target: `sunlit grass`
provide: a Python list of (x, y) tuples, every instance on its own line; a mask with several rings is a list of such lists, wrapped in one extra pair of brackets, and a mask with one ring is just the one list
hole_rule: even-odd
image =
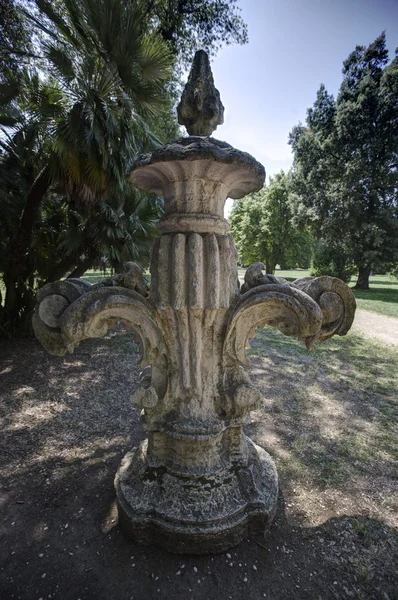
[[(257, 331), (248, 354), (265, 360), (260, 377), (265, 389), (271, 385), (267, 407), (271, 414), (275, 414), (275, 420), (283, 419), (289, 442), (287, 451), (279, 456), (280, 472), (287, 477), (294, 471), (296, 477), (311, 478), (314, 484), (321, 485), (344, 486), (350, 477), (366, 475), (369, 470), (390, 472), (392, 463), (398, 460), (398, 449), (396, 433), (398, 422), (398, 406), (396, 399), (398, 392), (398, 354), (395, 349), (350, 333), (345, 337), (335, 337), (318, 345), (314, 353), (307, 352), (304, 345), (268, 327)], [(272, 374), (279, 372), (278, 393)]]

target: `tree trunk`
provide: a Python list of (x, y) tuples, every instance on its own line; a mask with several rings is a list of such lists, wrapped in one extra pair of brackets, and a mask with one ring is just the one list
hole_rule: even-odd
[(358, 278), (356, 283), (354, 287), (354, 289), (361, 289), (368, 290), (369, 288), (369, 278), (371, 271), (371, 267), (369, 266), (365, 266), (367, 267), (360, 267), (359, 269)]
[(266, 261), (266, 274), (270, 274), (273, 275), (275, 271), (276, 263), (275, 263), (271, 261)]
[(67, 255), (61, 262), (57, 264), (51, 272), (46, 281), (46, 283), (51, 283), (58, 280), (62, 278), (76, 266), (78, 262), (77, 256)]
[(34, 224), (42, 199), (49, 187), (50, 183), (48, 170), (47, 167), (40, 172), (29, 191), (16, 236), (10, 266), (6, 276), (6, 290), (5, 309), (8, 317), (12, 319), (16, 317), (20, 308), (19, 304), (22, 290), (18, 290), (18, 281), (21, 275), (24, 271), (25, 264), (32, 238), (33, 228)]
[(97, 253), (95, 252), (96, 253), (92, 253), (88, 256), (84, 260), (79, 262), (76, 267), (68, 276), (68, 278), (78, 278), (82, 277), (87, 270), (91, 268), (94, 262), (97, 257)]

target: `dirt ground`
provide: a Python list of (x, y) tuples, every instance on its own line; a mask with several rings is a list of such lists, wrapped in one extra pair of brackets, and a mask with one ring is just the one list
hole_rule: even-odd
[(358, 598), (388, 600), (398, 599), (398, 566), (397, 379), (396, 348), (377, 347), (355, 335), (329, 343), (329, 348), (310, 354), (290, 340), (263, 329), (252, 344), (253, 380), (265, 393), (263, 410), (253, 413), (246, 432), (275, 457), (280, 477), (280, 496), (277, 517), (266, 535), (247, 540), (227, 553), (213, 556), (177, 556), (153, 547), (135, 546), (119, 529), (114, 501), (113, 477), (124, 453), (138, 442), (142, 433), (138, 412), (128, 400), (136, 385), (138, 350), (131, 335), (110, 335), (106, 340), (84, 342), (74, 355), (61, 358), (49, 356), (34, 339), (2, 343), (0, 350), (0, 410), (1, 414), (0, 469), (1, 478), (0, 499), (0, 598), (28, 600), (145, 600), (149, 599), (188, 600), (261, 600)]

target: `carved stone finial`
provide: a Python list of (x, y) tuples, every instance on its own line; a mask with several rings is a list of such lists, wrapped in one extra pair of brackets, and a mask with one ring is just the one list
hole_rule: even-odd
[(189, 135), (196, 136), (210, 136), (217, 126), (223, 123), (224, 107), (221, 101), (219, 92), (215, 87), (209, 60), (207, 53), (202, 50), (196, 52), (187, 83), (182, 94), (181, 101), (177, 108), (178, 118), (178, 122), (186, 127)]

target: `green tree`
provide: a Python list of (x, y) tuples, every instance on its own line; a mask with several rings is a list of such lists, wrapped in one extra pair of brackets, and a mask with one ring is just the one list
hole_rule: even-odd
[(30, 36), (21, 7), (15, 0), (0, 0), (0, 82), (8, 71), (17, 72), (20, 64), (21, 58), (27, 54), (31, 49)]
[[(59, 187), (64, 194), (83, 204), (97, 202), (108, 193), (123, 193), (126, 185), (126, 173), (138, 153), (155, 142), (144, 119), (156, 114), (156, 108), (162, 105), (165, 95), (164, 85), (171, 76), (172, 59), (166, 44), (155, 34), (148, 34), (146, 30), (146, 16), (141, 3), (126, 3), (121, 0), (69, 0), (63, 3), (66, 12), (59, 11), (44, 0), (37, 3), (47, 18), (31, 16), (32, 20), (46, 34), (41, 42), (49, 76), (45, 82), (27, 73), (2, 88), (7, 98), (6, 107), (9, 113), (18, 105), (19, 114), (16, 118), (13, 137), (23, 135), (26, 129), (37, 131), (35, 151), (43, 144), (45, 152), (37, 152), (36, 176), (26, 194), (19, 223), (12, 240), (11, 260), (5, 276), (7, 290), (5, 306), (8, 318), (15, 318), (19, 311), (26, 280), (30, 279), (28, 251), (31, 244), (34, 226), (42, 200), (50, 188)], [(14, 90), (14, 97), (10, 103), (10, 89)], [(37, 87), (36, 92), (32, 94), (32, 85)]]
[(337, 246), (348, 259), (356, 265), (358, 272), (357, 288), (368, 289), (370, 271), (382, 264), (397, 262), (398, 256), (398, 55), (388, 65), (388, 53), (385, 46), (385, 35), (381, 34), (369, 47), (358, 46), (344, 63), (342, 83), (336, 100), (321, 86), (313, 107), (308, 110), (306, 127), (299, 125), (291, 131), (290, 141), (294, 154), (293, 181), (292, 186), (295, 193), (295, 220), (310, 225), (318, 238), (331, 247)]
[(312, 243), (312, 238), (307, 230), (301, 230), (293, 224), (289, 196), (289, 177), (282, 171), (273, 178), (270, 178), (269, 186), (236, 202), (231, 215), (231, 231), (235, 238), (240, 254), (241, 260), (246, 264), (259, 261), (266, 263), (266, 273), (273, 274), (277, 264), (292, 267), (309, 265), (311, 259)]
[(312, 260), (310, 274), (313, 276), (320, 276), (327, 275), (338, 278), (346, 283), (350, 282), (352, 275), (356, 272), (356, 268), (350, 259), (350, 257), (345, 254), (345, 250), (336, 242), (329, 241), (327, 243), (322, 240), (319, 240), (315, 248)]
[(74, 202), (56, 195), (49, 195), (42, 208), (40, 217), (37, 222), (32, 242), (32, 247), (38, 275), (43, 283), (63, 278), (69, 273), (69, 277), (81, 277), (91, 267), (108, 267), (121, 272), (124, 262), (133, 260), (148, 265), (151, 243), (157, 232), (156, 225), (161, 212), (160, 199), (141, 194), (132, 186), (127, 186), (123, 198), (117, 195), (108, 195), (94, 205), (76, 206)]
[(146, 0), (147, 11), (150, 18), (148, 22), (150, 28), (154, 28), (168, 44), (182, 67), (188, 68), (196, 51), (202, 48), (213, 56), (223, 44), (239, 43), (244, 44), (248, 42), (247, 26), (239, 14), (240, 10), (235, 0)]
[[(204, 0), (193, 3), (189, 0), (61, 0), (53, 4), (47, 0), (36, 0), (36, 5), (23, 3), (24, 9), (12, 0), (0, 0), (0, 19), (3, 5), (14, 7), (14, 12), (6, 24), (7, 38), (0, 39), (0, 48), (7, 46), (15, 68), (5, 66), (0, 94), (0, 245), (0, 272), (7, 286), (7, 319), (15, 320), (27, 310), (33, 299), (35, 285), (67, 275), (82, 275), (84, 270), (105, 260), (110, 267), (119, 268), (122, 261), (134, 259), (145, 263), (155, 230), (154, 224), (161, 212), (160, 199), (144, 197), (126, 183), (126, 175), (137, 153), (151, 149), (155, 144), (177, 138), (179, 131), (173, 108), (177, 100), (178, 76), (197, 48), (205, 46), (213, 55), (221, 43), (247, 42), (247, 32), (234, 1)], [(18, 37), (26, 19), (30, 20), (29, 32)], [(29, 45), (33, 23), (34, 55)], [(179, 66), (170, 80), (173, 62)], [(29, 69), (21, 70), (28, 63)]]

